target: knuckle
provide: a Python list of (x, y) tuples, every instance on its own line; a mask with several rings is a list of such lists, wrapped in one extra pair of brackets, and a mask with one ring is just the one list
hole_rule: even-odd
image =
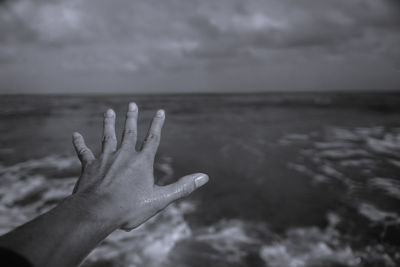
[(126, 130), (125, 131), (125, 135), (133, 136), (137, 134), (137, 131), (134, 129), (128, 129)]
[(81, 147), (80, 149), (79, 147), (78, 154), (82, 155), (88, 153), (89, 152), (88, 148), (84, 147)]
[(106, 135), (102, 137), (102, 141), (105, 142), (111, 142), (116, 141), (116, 137), (111, 135)]
[(180, 188), (180, 196), (182, 197), (184, 197), (188, 196), (191, 192), (190, 187), (189, 185), (185, 183), (186, 184), (183, 184)]
[(92, 158), (88, 156), (89, 157), (87, 157), (84, 159), (82, 159), (82, 166), (84, 170), (88, 168), (88, 166), (91, 166), (95, 160)]
[(148, 138), (148, 139), (153, 141), (157, 141), (161, 138), (160, 137), (158, 134), (154, 133), (150, 133), (149, 137)]
[(81, 140), (75, 140), (74, 142), (74, 146), (77, 148), (79, 148), (85, 145), (83, 141)]

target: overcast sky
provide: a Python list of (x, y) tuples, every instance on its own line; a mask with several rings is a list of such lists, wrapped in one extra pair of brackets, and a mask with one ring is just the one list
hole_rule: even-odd
[(303, 90), (381, 90), (400, 89), (400, 6), (397, 0), (66, 0), (0, 0), (0, 93), (26, 92), (30, 93), (45, 92), (61, 93), (74, 92), (225, 92)]

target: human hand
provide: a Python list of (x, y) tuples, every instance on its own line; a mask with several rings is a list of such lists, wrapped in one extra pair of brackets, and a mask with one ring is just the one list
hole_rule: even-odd
[(140, 225), (172, 202), (188, 195), (198, 188), (207, 183), (209, 178), (206, 174), (198, 173), (185, 176), (175, 183), (164, 186), (159, 186), (154, 184), (153, 166), (155, 157), (160, 141), (161, 131), (165, 118), (164, 110), (159, 110), (153, 119), (146, 138), (139, 150), (136, 149), (138, 108), (135, 103), (130, 103), (126, 118), (125, 127), (121, 143), (118, 149), (115, 131), (115, 112), (110, 108), (104, 115), (102, 151), (97, 158), (85, 144), (83, 137), (78, 133), (73, 133), (73, 143), (82, 165), (82, 172), (73, 192), (74, 196), (79, 197), (90, 203), (91, 211), (95, 213), (96, 218), (112, 223), (119, 229), (130, 230)]

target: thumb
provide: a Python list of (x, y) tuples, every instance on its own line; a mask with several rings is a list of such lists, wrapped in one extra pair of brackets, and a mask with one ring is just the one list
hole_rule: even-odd
[(166, 202), (165, 205), (167, 205), (174, 201), (187, 196), (200, 187), (207, 183), (209, 179), (208, 175), (201, 173), (194, 174), (188, 175), (181, 178), (176, 182), (172, 184), (165, 186), (160, 187), (160, 193), (163, 197), (164, 201)]

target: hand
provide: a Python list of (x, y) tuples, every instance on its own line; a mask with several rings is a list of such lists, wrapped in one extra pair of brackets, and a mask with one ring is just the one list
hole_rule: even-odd
[(188, 195), (201, 186), (208, 182), (208, 176), (200, 173), (185, 176), (175, 183), (165, 186), (159, 186), (154, 184), (153, 166), (155, 157), (160, 141), (161, 131), (165, 118), (164, 110), (159, 110), (153, 119), (146, 138), (139, 150), (136, 149), (138, 109), (135, 103), (130, 103), (126, 118), (125, 127), (120, 147), (118, 149), (115, 131), (115, 112), (110, 108), (104, 115), (102, 150), (101, 154), (96, 158), (91, 151), (85, 144), (83, 137), (78, 133), (73, 133), (73, 143), (82, 165), (82, 173), (75, 187), (73, 194), (91, 203), (96, 217), (102, 220), (114, 223), (116, 227), (126, 230), (130, 230), (140, 225), (172, 202)]

